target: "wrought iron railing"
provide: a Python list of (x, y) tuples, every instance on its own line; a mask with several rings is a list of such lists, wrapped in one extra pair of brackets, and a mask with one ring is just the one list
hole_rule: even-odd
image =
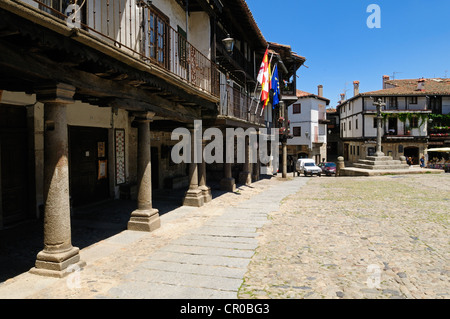
[(282, 83), (280, 89), (281, 95), (286, 96), (296, 96), (296, 91), (295, 82), (287, 82), (283, 84)]
[(262, 104), (260, 102), (257, 111), (256, 108), (258, 104), (256, 100), (252, 101), (252, 97), (238, 88), (233, 88), (230, 84), (226, 83), (222, 83), (220, 92), (221, 96), (220, 101), (220, 109), (219, 111), (220, 115), (228, 116), (247, 121), (253, 123), (261, 125), (265, 123), (264, 116), (261, 115)]
[(22, 0), (25, 2), (36, 6), (43, 11), (66, 21), (68, 26), (85, 30), (91, 34), (150, 64), (157, 65), (161, 67), (199, 89), (219, 97), (219, 90), (218, 71), (216, 65), (200, 51), (187, 41), (185, 36), (172, 28), (163, 14), (150, 5), (148, 1), (136, 0), (80, 0), (76, 1), (79, 5), (71, 5), (69, 0)]

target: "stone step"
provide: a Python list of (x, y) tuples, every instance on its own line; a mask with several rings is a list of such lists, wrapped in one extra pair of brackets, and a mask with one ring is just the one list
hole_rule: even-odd
[(400, 163), (396, 165), (395, 164), (387, 165), (374, 165), (358, 163), (354, 163), (356, 164), (352, 165), (356, 168), (368, 169), (375, 170), (392, 170), (405, 169), (409, 169), (409, 166), (406, 164), (400, 164)]
[(365, 159), (366, 160), (359, 160), (358, 163), (368, 165), (400, 165), (402, 164), (400, 160), (392, 160), (394, 159), (383, 161), (377, 161)]
[(391, 156), (366, 156), (366, 160), (375, 161), (392, 161), (393, 159), (393, 157)]

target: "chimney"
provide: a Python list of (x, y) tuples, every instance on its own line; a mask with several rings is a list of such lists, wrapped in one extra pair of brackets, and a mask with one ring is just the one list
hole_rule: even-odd
[(355, 81), (353, 82), (354, 88), (354, 96), (358, 95), (359, 93), (359, 84), (360, 82), (359, 81)]
[(340, 94), (341, 98), (341, 102), (343, 102), (345, 99), (345, 94), (343, 93)]
[(426, 79), (422, 78), (418, 80), (418, 84), (417, 89), (419, 91), (424, 91), (425, 89), (425, 80)]
[(318, 95), (319, 97), (323, 97), (323, 85), (318, 85)]
[(385, 89), (386, 89), (386, 84), (384, 83), (390, 79), (391, 78), (387, 75), (383, 75), (383, 79), (382, 77), (383, 81), (382, 88)]

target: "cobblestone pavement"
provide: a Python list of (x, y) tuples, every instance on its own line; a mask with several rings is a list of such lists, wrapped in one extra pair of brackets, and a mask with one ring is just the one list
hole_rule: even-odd
[[(446, 298), (450, 297), (449, 233), (450, 189), (450, 174), (421, 174), (372, 177), (296, 177), (263, 179), (249, 186), (242, 186), (234, 193), (216, 192), (213, 200), (200, 208), (184, 207), (169, 209), (161, 217), (162, 227), (151, 233), (123, 231), (99, 241), (91, 228), (120, 229), (115, 225), (110, 226), (113, 210), (109, 207), (91, 217), (107, 223), (99, 225), (92, 220), (84, 220), (90, 228), (82, 228), (82, 220), (78, 220), (75, 229), (77, 234), (84, 234), (86, 243), (95, 242), (84, 247), (79, 254), (88, 266), (61, 279), (37, 276), (27, 272), (0, 283), (0, 298), (74, 298), (78, 299), (111, 298), (185, 299), (262, 298), (285, 299), (320, 298)], [(126, 222), (130, 213), (116, 217)]]
[(359, 298), (381, 299), (396, 298), (450, 298), (450, 236), (449, 225), (450, 203), (450, 174), (422, 174), (418, 175), (394, 175), (374, 177), (330, 177), (310, 178), (307, 184), (296, 193), (284, 199), (279, 210), (268, 215), (270, 220), (261, 230), (260, 244), (253, 257), (238, 294), (238, 298)]

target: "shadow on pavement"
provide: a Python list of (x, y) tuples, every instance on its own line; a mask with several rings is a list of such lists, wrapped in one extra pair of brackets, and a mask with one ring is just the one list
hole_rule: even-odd
[[(72, 209), (71, 218), (72, 246), (82, 249), (115, 235), (127, 229), (127, 225), (132, 211), (136, 208), (136, 200), (110, 200)], [(43, 249), (44, 236), (43, 231), (43, 219), (31, 220), (0, 231), (0, 283), (28, 271), (34, 266), (37, 253)], [(153, 194), (153, 207), (158, 209), (161, 216), (181, 206), (185, 190), (156, 190)], [(225, 193), (216, 187), (212, 187), (213, 199)]]

